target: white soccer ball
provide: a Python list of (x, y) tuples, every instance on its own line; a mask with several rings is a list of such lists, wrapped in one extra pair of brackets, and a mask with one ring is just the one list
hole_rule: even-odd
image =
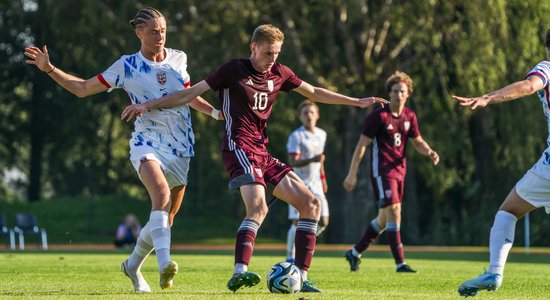
[(273, 293), (281, 293), (285, 294), (290, 293), (299, 293), (302, 287), (303, 282), (300, 271), (298, 267), (291, 263), (285, 262), (281, 262), (272, 266), (266, 277), (268, 290)]

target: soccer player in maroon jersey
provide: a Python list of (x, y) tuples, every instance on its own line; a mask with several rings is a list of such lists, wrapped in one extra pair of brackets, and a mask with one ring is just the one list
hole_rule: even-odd
[(121, 118), (129, 120), (151, 109), (181, 105), (211, 89), (219, 92), (219, 99), (226, 122), (224, 139), (222, 145), (222, 158), (224, 166), (230, 177), (229, 188), (239, 189), (246, 208), (246, 215), (237, 232), (235, 250), (235, 266), (234, 273), (226, 286), (234, 292), (243, 286), (255, 286), (260, 280), (260, 275), (248, 271), (248, 265), (251, 259), (257, 231), (262, 223), (268, 211), (266, 199), (266, 184), (273, 186), (273, 195), (278, 198), (294, 206), (300, 212), (295, 239), (296, 251), (295, 264), (300, 268), (304, 282), (301, 292), (321, 292), (307, 280), (307, 274), (315, 248), (317, 224), (320, 216), (320, 201), (316, 199), (297, 175), (289, 167), (270, 155), (267, 149), (268, 139), (266, 128), (266, 123), (279, 92), (295, 91), (316, 102), (366, 107), (376, 103), (385, 104), (387, 100), (375, 97), (358, 99), (313, 86), (303, 81), (288, 67), (277, 62), (284, 39), (284, 34), (276, 27), (266, 24), (255, 28), (250, 44), (251, 56), (246, 59), (234, 59), (221, 66), (205, 80), (199, 82), (190, 88), (154, 101), (128, 106), (123, 112)]
[(371, 161), (372, 181), (379, 210), (377, 217), (371, 221), (363, 236), (352, 249), (346, 252), (345, 256), (350, 265), (351, 271), (358, 271), (359, 267), (361, 254), (383, 231), (387, 230), (390, 247), (397, 266), (397, 272), (417, 273), (405, 261), (404, 253), (400, 235), (401, 209), (406, 171), (406, 144), (409, 137), (416, 151), (431, 158), (435, 166), (439, 161), (439, 155), (425, 142), (420, 134), (415, 113), (409, 108), (404, 106), (413, 90), (413, 80), (405, 73), (397, 71), (387, 79), (385, 86), (390, 96), (390, 106), (379, 108), (369, 114), (364, 125), (363, 130), (355, 149), (348, 174), (343, 184), (346, 191), (351, 191), (356, 187), (358, 166), (365, 152), (365, 148), (372, 143), (371, 152)]

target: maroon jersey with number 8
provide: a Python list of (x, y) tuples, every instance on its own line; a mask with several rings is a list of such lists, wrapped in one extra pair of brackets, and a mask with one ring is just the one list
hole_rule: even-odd
[(409, 137), (414, 138), (420, 136), (416, 115), (412, 109), (405, 107), (398, 117), (393, 116), (388, 106), (373, 111), (368, 115), (363, 128), (362, 134), (373, 140), (371, 150), (372, 176), (376, 177), (380, 176), (403, 179), (406, 174), (406, 144)]

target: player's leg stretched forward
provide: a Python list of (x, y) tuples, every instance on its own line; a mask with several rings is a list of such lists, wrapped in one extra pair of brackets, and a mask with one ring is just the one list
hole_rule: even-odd
[(460, 285), (458, 292), (462, 297), (475, 296), (479, 290), (495, 291), (501, 287), (503, 278), (503, 274), (506, 261), (514, 241), (516, 221), (527, 213), (537, 208), (518, 195), (514, 187), (501, 206), (495, 216), (494, 222), (490, 232), (489, 250), (490, 252), (490, 262), (489, 267), (485, 273), (473, 279), (466, 281)]
[(300, 215), (296, 225), (295, 246), (295, 264), (301, 271), (302, 277), (304, 281), (301, 292), (322, 292), (313, 286), (307, 278), (308, 270), (310, 266), (315, 248), (316, 240), (317, 224), (319, 219), (321, 207), (320, 202), (307, 188), (298, 176), (293, 172), (289, 172), (284, 177), (276, 186), (273, 193), (276, 197), (294, 206), (299, 211)]
[(173, 284), (173, 278), (178, 272), (178, 264), (170, 259), (170, 245), (171, 237), (169, 212), (172, 208), (172, 198), (176, 198), (179, 204), (173, 208), (178, 209), (181, 204), (184, 190), (183, 186), (173, 188), (173, 197), (171, 197), (171, 192), (159, 164), (155, 160), (144, 161), (140, 168), (140, 177), (150, 196), (152, 203), (152, 209), (149, 220), (143, 228), (133, 251), (129, 258), (122, 263), (121, 269), (132, 281), (135, 291), (140, 292), (150, 292), (151, 290), (141, 274), (140, 269), (144, 261), (154, 248), (155, 249), (158, 265), (160, 279), (159, 284), (161, 288), (170, 288)]

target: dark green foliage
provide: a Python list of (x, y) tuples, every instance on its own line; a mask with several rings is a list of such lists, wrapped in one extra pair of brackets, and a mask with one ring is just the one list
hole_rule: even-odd
[[(226, 1), (204, 0), (200, 1), (152, 1), (147, 3), (165, 13), (169, 27), (167, 47), (183, 49), (189, 55), (189, 70), (194, 84), (206, 77), (219, 65), (234, 57), (248, 57), (250, 33), (258, 24), (272, 23), (283, 28), (286, 38), (279, 60), (290, 67), (307, 82), (354, 96), (387, 96), (384, 86), (385, 78), (397, 69), (410, 73), (415, 82), (415, 90), (408, 104), (417, 112), (423, 136), (441, 155), (440, 165), (435, 167), (425, 158), (409, 149), (409, 166), (403, 214), (405, 244), (485, 244), (495, 211), (514, 184), (537, 159), (544, 148), (547, 128), (536, 96), (472, 112), (454, 103), (449, 95), (475, 96), (485, 93), (522, 78), (531, 67), (545, 58), (543, 38), (548, 26), (544, 21), (550, 13), (550, 1), (493, 0), (487, 1)], [(129, 102), (123, 91), (101, 94), (82, 100), (65, 91), (34, 67), (25, 65), (21, 51), (28, 44), (48, 45), (53, 63), (61, 69), (84, 78), (95, 76), (122, 55), (138, 51), (139, 43), (127, 22), (144, 3), (132, 1), (17, 0), (0, 2), (0, 169), (13, 168), (21, 170), (31, 178), (28, 195), (31, 201), (63, 196), (96, 196), (113, 194), (146, 195), (128, 159), (128, 140), (132, 126), (118, 120), (122, 109)], [(328, 131), (327, 170), (332, 221), (323, 239), (330, 242), (354, 242), (376, 214), (367, 164), (363, 162), (358, 189), (352, 193), (345, 193), (341, 186), (367, 110), (338, 106), (321, 105), (320, 127)], [(184, 210), (198, 216), (227, 217), (237, 225), (245, 213), (239, 196), (227, 190), (227, 178), (220, 161), (219, 144), (224, 124), (194, 112), (193, 121), (197, 139), (196, 156), (192, 161)], [(272, 153), (284, 161), (286, 137), (298, 124), (295, 108), (302, 99), (297, 93), (282, 94), (275, 107), (268, 127)], [(267, 232), (280, 239), (286, 233), (285, 206), (279, 204), (268, 218), (275, 229)], [(532, 216), (532, 241), (539, 246), (549, 243), (542, 233), (550, 229), (541, 212)], [(0, 186), (0, 197), (13, 202), (17, 196), (4, 186)], [(218, 107), (217, 93), (207, 93), (205, 97)]]

